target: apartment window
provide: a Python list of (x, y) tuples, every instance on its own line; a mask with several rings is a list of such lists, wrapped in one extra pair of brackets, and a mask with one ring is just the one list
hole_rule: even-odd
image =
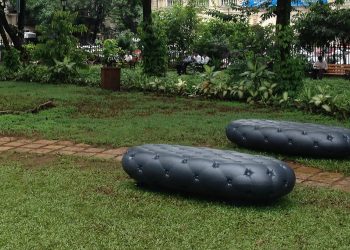
[(224, 6), (231, 6), (229, 5), (233, 4), (237, 5), (237, 0), (221, 0), (221, 5)]
[(183, 1), (181, 0), (167, 0), (167, 6), (171, 6), (178, 3), (182, 4)]
[(208, 7), (209, 5), (209, 0), (196, 0), (195, 3), (198, 7), (199, 6)]

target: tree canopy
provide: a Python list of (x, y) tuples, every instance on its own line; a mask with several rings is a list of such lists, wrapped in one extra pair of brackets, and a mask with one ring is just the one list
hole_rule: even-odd
[(328, 4), (317, 3), (311, 7), (309, 12), (301, 15), (298, 19), (296, 23), (296, 27), (298, 32), (301, 45), (317, 45), (321, 46), (330, 44), (332, 42), (338, 41), (344, 44), (350, 43), (350, 9), (340, 8), (335, 8)]

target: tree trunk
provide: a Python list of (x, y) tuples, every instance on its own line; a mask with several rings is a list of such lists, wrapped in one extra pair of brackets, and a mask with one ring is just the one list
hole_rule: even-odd
[[(276, 22), (277, 29), (276, 32), (284, 32), (286, 29), (290, 24), (291, 3), (291, 0), (277, 0), (276, 12), (274, 13), (277, 15)], [(280, 47), (280, 53), (281, 61), (285, 61), (288, 56), (289, 56), (290, 52), (290, 46), (285, 46), (287, 47)]]
[(10, 47), (8, 39), (5, 31), (1, 25), (0, 27), (0, 34), (2, 38), (3, 43), (6, 49), (10, 49)]
[(18, 35), (17, 30), (17, 28), (9, 24), (6, 18), (6, 15), (3, 6), (1, 6), (0, 11), (0, 26), (6, 31), (13, 43), (15, 48), (20, 51), (23, 52), (24, 52), (24, 50), (22, 46), (21, 40)]
[(288, 26), (290, 23), (291, 2), (291, 0), (279, 0), (277, 1), (276, 12), (277, 17), (276, 21), (276, 25), (280, 25), (283, 27)]
[(143, 22), (146, 23), (151, 23), (151, 12), (152, 12), (151, 8), (152, 2), (151, 0), (144, 0), (143, 3)]
[(18, 14), (18, 32), (19, 40), (20, 38), (22, 45), (24, 42), (24, 32), (25, 20), (25, 16), (26, 0), (20, 0), (19, 2), (20, 4), (19, 9), (17, 5), (17, 7), (19, 11)]
[(94, 25), (92, 37), (91, 39), (94, 43), (97, 37), (97, 34), (100, 30), (101, 25), (104, 19), (103, 15), (104, 9), (103, 2), (102, 4), (97, 1), (95, 1), (96, 14), (96, 18), (94, 22)]

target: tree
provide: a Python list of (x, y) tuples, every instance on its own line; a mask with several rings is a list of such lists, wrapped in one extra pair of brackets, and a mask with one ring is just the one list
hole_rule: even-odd
[(197, 16), (197, 12), (193, 4), (189, 4), (185, 6), (178, 4), (174, 6), (163, 11), (157, 13), (156, 19), (157, 25), (161, 25), (164, 30), (167, 37), (167, 42), (168, 46), (175, 47), (176, 50), (181, 52), (190, 51), (194, 42), (196, 37), (196, 33), (199, 21)]
[[(276, 36), (283, 40), (283, 36), (288, 32), (288, 28), (290, 24), (290, 15), (292, 7), (291, 6), (291, 0), (277, 0), (277, 4), (275, 12), (276, 16), (276, 33), (281, 33)], [(280, 44), (279, 49), (280, 55), (280, 59), (283, 63), (289, 55), (291, 46), (287, 43), (288, 44), (281, 45), (281, 41)]]
[(3, 41), (4, 41), (6, 49), (7, 48), (9, 48), (9, 42), (6, 36), (6, 32), (7, 33), (13, 43), (14, 47), (18, 50), (24, 53), (24, 50), (22, 46), (23, 42), (23, 39), (21, 39), (21, 35), (17, 27), (14, 26), (9, 24), (6, 18), (5, 7), (8, 6), (9, 2), (7, 1), (1, 1), (0, 4), (0, 33)]
[(77, 47), (78, 41), (74, 34), (86, 32), (86, 27), (83, 25), (75, 25), (76, 14), (73, 14), (66, 11), (58, 11), (54, 13), (52, 18), (50, 18), (51, 21), (47, 24), (39, 26), (38, 28), (41, 34), (42, 35), (38, 37), (40, 42), (37, 46), (37, 55), (43, 62), (49, 66), (55, 65), (56, 61), (64, 61), (64, 58), (67, 57), (73, 61), (80, 64), (81, 52)]
[(152, 9), (151, 11), (152, 1), (150, 0), (144, 0), (143, 3), (143, 22), (146, 23), (151, 23), (151, 19)]
[[(111, 36), (115, 32), (129, 29), (136, 34), (138, 25), (140, 22), (142, 4), (141, 0), (68, 0), (67, 3), (66, 10), (72, 12), (78, 12), (77, 21), (80, 24), (84, 24), (88, 29), (88, 31), (83, 39), (94, 42), (98, 33), (108, 33), (107, 36)], [(61, 2), (60, 0), (27, 0), (27, 10), (26, 15), (28, 23), (33, 26), (39, 25), (48, 22), (54, 11), (62, 9)], [(106, 29), (106, 24), (112, 24), (112, 28)]]
[(140, 19), (142, 15), (142, 1), (140, 0), (113, 0), (113, 7), (111, 13), (111, 17), (117, 22), (119, 26), (119, 30), (129, 30), (134, 33), (137, 33), (137, 28), (140, 22)]
[(312, 45), (323, 46), (327, 46), (333, 42), (338, 42), (342, 45), (343, 53), (343, 59), (346, 64), (346, 60), (345, 53), (346, 47), (350, 42), (350, 9), (338, 8), (329, 4), (317, 3), (311, 7), (309, 12), (304, 14), (299, 17), (296, 23), (296, 27), (299, 35), (298, 36), (301, 45), (305, 47)]
[(143, 3), (143, 18), (141, 38), (141, 42), (143, 46), (143, 72), (149, 75), (161, 76), (166, 73), (167, 65), (167, 52), (164, 33), (163, 34), (161, 29), (153, 24), (152, 19), (151, 0), (144, 0)]
[[(292, 8), (292, 1), (296, 2), (299, 0), (277, 0), (277, 5), (274, 0), (261, 1), (253, 2), (249, 0), (243, 0), (242, 5), (238, 5), (233, 2), (230, 7), (238, 13), (230, 14), (224, 14), (217, 11), (209, 11), (208, 14), (219, 18), (224, 21), (244, 22), (248, 22), (249, 17), (253, 14), (257, 14), (259, 11), (259, 9), (265, 9), (266, 13), (261, 16), (263, 20), (276, 16), (276, 28), (277, 38), (280, 38), (285, 41), (282, 46), (278, 46), (280, 60), (285, 61), (288, 57), (290, 53), (290, 44), (284, 43), (289, 41), (282, 37), (291, 30), (289, 29), (290, 23), (290, 15)], [(282, 44), (281, 41), (275, 41), (280, 45)]]
[(18, 34), (22, 44), (24, 43), (24, 34), (25, 18), (26, 0), (18, 0), (19, 6), (17, 6), (18, 20), (18, 25), (17, 23), (18, 29)]

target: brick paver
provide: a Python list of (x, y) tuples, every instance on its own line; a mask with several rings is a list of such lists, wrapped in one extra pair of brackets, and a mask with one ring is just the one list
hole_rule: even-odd
[(33, 143), (47, 145), (53, 144), (57, 142), (57, 140), (38, 140)]
[(22, 153), (29, 152), (33, 149), (25, 148), (19, 147), (21, 148), (14, 148), (13, 151), (15, 152)]
[(55, 153), (61, 155), (72, 155), (76, 153), (77, 152), (62, 150), (60, 150), (53, 153)]
[(10, 142), (16, 140), (16, 138), (14, 137), (1, 137), (0, 140), (0, 142), (5, 142), (3, 143)]
[(125, 147), (121, 147), (123, 148), (112, 149), (102, 152), (105, 154), (120, 155), (124, 154), (127, 150), (127, 148)]
[(75, 145), (77, 147), (87, 148), (92, 146), (84, 143), (80, 143)]
[(29, 152), (31, 153), (44, 154), (52, 152), (54, 150), (50, 149), (39, 148), (37, 149), (33, 149)]
[(65, 147), (64, 149), (65, 151), (80, 152), (85, 150), (85, 148), (73, 146), (68, 146), (70, 147)]
[(95, 148), (92, 147), (85, 149), (84, 152), (91, 153), (100, 153), (104, 151), (106, 151), (106, 149), (102, 148)]
[[(76, 143), (69, 141), (47, 140), (35, 140), (23, 138), (9, 137), (0, 137), (0, 152), (9, 151), (19, 152), (20, 153), (25, 152), (41, 154), (48, 154), (71, 155), (83, 157), (90, 157), (102, 159), (110, 159), (121, 162), (123, 154), (127, 151), (126, 147), (115, 148), (111, 149), (93, 147), (92, 145), (81, 143)], [(350, 177), (346, 177), (342, 174), (323, 171), (317, 168), (307, 167), (295, 162), (286, 161), (294, 169), (296, 176), (296, 181), (298, 184), (316, 187), (329, 187), (347, 192), (350, 192)]]
[(306, 180), (311, 177), (323, 171), (321, 170), (316, 168), (306, 167), (301, 167), (297, 168), (294, 170), (297, 177), (298, 178), (304, 180)]
[(311, 181), (307, 180), (309, 181), (305, 181), (301, 183), (304, 185), (315, 187), (330, 187), (330, 184), (325, 183), (321, 182)]
[(16, 140), (16, 142), (27, 144), (31, 143), (35, 140), (25, 139), (19, 139), (21, 140)]
[(8, 143), (2, 145), (4, 146), (13, 147), (17, 147), (25, 145), (26, 143), (15, 141), (11, 142)]
[(335, 182), (332, 186), (338, 189), (348, 192), (350, 192), (350, 177), (345, 177), (347, 178), (344, 178), (340, 180)]
[(1, 146), (0, 147), (0, 152), (6, 151), (14, 148), (15, 147)]
[(302, 166), (298, 163), (291, 161), (287, 161), (288, 166), (289, 166), (295, 170), (296, 169), (301, 167)]
[(117, 156), (115, 156), (111, 154), (97, 153), (99, 154), (96, 154), (93, 156), (99, 158), (104, 159), (113, 159)]
[(68, 141), (59, 141), (55, 144), (58, 145), (70, 146), (74, 145), (74, 142)]
[(31, 144), (26, 144), (20, 147), (26, 148), (35, 149), (45, 146), (41, 144), (29, 143)]
[(338, 181), (343, 178), (343, 175), (339, 173), (323, 172), (321, 172), (309, 178), (310, 181), (314, 181), (326, 183), (331, 184), (334, 182)]
[(296, 183), (298, 184), (304, 182), (306, 180), (302, 179), (296, 178)]
[(77, 156), (87, 157), (91, 157), (97, 154), (94, 153), (82, 152), (78, 152), (74, 154)]
[(122, 155), (117, 157), (116, 158), (117, 161), (122, 161), (123, 156)]
[(48, 145), (42, 148), (46, 149), (57, 150), (64, 148), (66, 147), (62, 145)]

